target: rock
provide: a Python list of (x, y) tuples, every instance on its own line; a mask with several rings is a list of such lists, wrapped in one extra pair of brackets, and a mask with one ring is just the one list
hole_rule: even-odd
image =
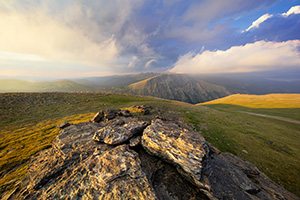
[[(141, 162), (138, 154), (134, 151), (129, 149), (127, 145), (121, 145), (114, 148), (108, 145), (95, 142), (91, 139), (93, 135), (93, 131), (96, 127), (91, 123), (83, 123), (63, 130), (54, 142), (53, 148), (42, 152), (29, 163), (28, 175), (23, 182), (22, 187), (18, 194), (14, 194), (11, 199), (108, 199), (157, 199), (156, 195), (153, 188), (141, 168)], [(70, 144), (74, 142), (74, 147)]]
[(147, 122), (139, 121), (135, 120), (137, 119), (132, 119), (130, 122), (126, 123), (120, 123), (120, 121), (116, 121), (116, 123), (112, 126), (106, 126), (102, 128), (95, 132), (93, 139), (97, 141), (103, 142), (107, 144), (114, 145), (120, 144), (125, 142), (135, 135), (140, 134), (141, 134), (148, 124)]
[(127, 117), (131, 117), (132, 116), (129, 110), (125, 109), (127, 110), (121, 110), (119, 114), (121, 116)]
[(261, 172), (252, 164), (228, 153), (223, 153), (216, 148), (207, 143), (200, 133), (186, 129), (179, 125), (172, 122), (164, 121), (156, 118), (144, 131), (142, 138), (142, 145), (149, 153), (158, 157), (176, 166), (178, 172), (182, 174), (188, 180), (198, 187), (205, 195), (209, 199), (241, 199), (245, 200), (249, 199), (300, 199), (285, 190), (271, 181), (268, 177)]
[(139, 112), (144, 114), (145, 115), (150, 114), (150, 113), (149, 109), (145, 106), (143, 105), (139, 105), (141, 106), (132, 106), (134, 107), (130, 108), (136, 112)]
[(69, 122), (66, 122), (62, 123), (58, 125), (57, 124), (57, 128), (63, 129), (71, 125)]
[(101, 121), (102, 120), (103, 120), (104, 115), (103, 111), (99, 112), (91, 119), (91, 122), (96, 123)]
[(110, 192), (98, 197), (100, 199), (104, 198), (115, 199), (157, 199), (153, 189), (147, 178), (145, 174), (141, 169), (141, 162), (138, 155), (135, 151), (129, 150), (128, 145), (123, 145), (116, 147), (111, 150), (99, 155), (100, 154), (95, 154), (87, 160), (87, 167), (89, 170), (88, 174), (90, 177), (92, 187), (96, 189), (105, 191), (109, 190)]
[(134, 137), (129, 140), (129, 145), (130, 147), (134, 147), (140, 144), (141, 142), (141, 136), (136, 136), (138, 137)]
[[(165, 199), (169, 200), (186, 199), (204, 200), (213, 199), (252, 199), (273, 199), (282, 200), (286, 199), (299, 200), (298, 197), (272, 182), (269, 178), (257, 169), (255, 165), (229, 153), (223, 153), (205, 141), (202, 135), (180, 121), (165, 121), (158, 119), (152, 121), (151, 125), (132, 117), (119, 116), (116, 111), (107, 113), (116, 113), (115, 117), (110, 120), (100, 121), (96, 123), (88, 122), (71, 125), (61, 130), (59, 134), (53, 142), (52, 148), (39, 152), (38, 156), (32, 158), (28, 164), (27, 174), (21, 185), (6, 197), (10, 199), (109, 199)], [(92, 139), (97, 137), (97, 141)]]
[(208, 147), (206, 142), (202, 135), (196, 132), (187, 130), (187, 129), (179, 127), (178, 125), (172, 122), (163, 121), (159, 119), (156, 119), (144, 131), (142, 138), (142, 144), (145, 149), (152, 154), (174, 164), (182, 169), (187, 176), (192, 178), (195, 184), (201, 187), (205, 187), (205, 184), (200, 182), (202, 170), (203, 166), (202, 163), (208, 153)]
[[(118, 109), (106, 109), (108, 110), (98, 112), (91, 120), (91, 122), (95, 123), (99, 123), (101, 121), (108, 121), (113, 119), (122, 112)], [(127, 114), (128, 116), (128, 113)]]
[(107, 121), (115, 118), (116, 117), (118, 112), (120, 112), (120, 110), (111, 109), (107, 109), (109, 110), (104, 111), (104, 117)]

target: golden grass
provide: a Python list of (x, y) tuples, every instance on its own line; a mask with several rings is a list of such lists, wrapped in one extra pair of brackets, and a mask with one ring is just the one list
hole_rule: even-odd
[(277, 94), (257, 95), (239, 94), (235, 94), (226, 97), (207, 102), (198, 104), (198, 105), (219, 104), (229, 104), (247, 107), (252, 108), (300, 108), (300, 94)]
[(147, 79), (134, 83), (129, 85), (129, 87), (135, 89), (139, 89), (143, 88), (146, 83), (150, 80), (156, 77), (160, 76), (161, 75), (158, 75), (151, 77)]
[[(52, 142), (58, 134), (60, 129), (55, 126), (66, 121), (76, 124), (76, 123), (85, 122), (92, 118), (95, 113), (88, 113), (84, 114), (81, 114), (69, 116), (67, 117), (41, 121), (42, 122), (29, 124), (18, 127), (16, 127), (12, 130), (0, 130), (0, 146), (1, 150), (0, 155), (0, 173), (5, 173), (5, 175), (0, 178), (0, 186), (9, 187), (5, 189), (7, 190), (16, 186), (15, 185), (26, 175), (27, 170), (27, 166), (26, 162), (30, 157), (34, 155), (38, 152), (51, 146)], [(7, 173), (4, 172), (8, 169)], [(10, 182), (13, 184), (8, 184)]]

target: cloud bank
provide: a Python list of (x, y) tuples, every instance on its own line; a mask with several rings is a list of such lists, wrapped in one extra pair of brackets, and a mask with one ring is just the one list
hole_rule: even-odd
[(189, 53), (180, 57), (171, 72), (186, 73), (228, 73), (247, 72), (264, 71), (280, 69), (286, 69), (298, 67), (300, 66), (300, 55), (299, 51), (300, 45), (300, 40), (290, 40), (292, 41), (283, 42), (259, 41), (254, 43), (250, 43), (243, 46), (236, 46), (224, 51), (205, 51), (200, 54)]
[[(272, 41), (279, 43), (291, 40), (300, 40), (299, 28), (300, 24), (299, 6), (294, 6), (289, 10), (284, 10), (273, 12), (267, 9), (283, 1), (275, 0), (266, 0), (262, 1), (252, 0), (228, 0), (224, 1), (214, 0), (192, 0), (188, 1), (178, 0), (171, 1), (167, 0), (116, 0), (112, 1), (100, 0), (71, 1), (61, 0), (34, 0), (28, 1), (16, 0), (0, 1), (0, 72), (4, 75), (19, 75), (30, 74), (30, 71), (55, 75), (62, 69), (71, 76), (81, 75), (92, 76), (108, 74), (142, 72), (148, 71), (163, 72), (169, 70), (182, 61), (184, 55), (193, 55), (189, 52), (204, 52), (221, 52), (234, 46), (246, 46), (261, 40)], [(243, 28), (231, 26), (240, 19), (243, 23)], [(257, 20), (253, 22), (248, 20), (249, 15), (254, 16)], [(271, 14), (261, 15), (265, 9)], [(245, 31), (245, 27), (250, 27)]]

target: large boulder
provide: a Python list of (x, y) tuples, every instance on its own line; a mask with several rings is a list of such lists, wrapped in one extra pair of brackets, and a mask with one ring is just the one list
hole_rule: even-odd
[(173, 122), (156, 119), (144, 131), (142, 138), (142, 144), (146, 151), (153, 155), (158, 157), (176, 166), (178, 172), (182, 174), (186, 179), (191, 181), (195, 185), (210, 199), (241, 199), (245, 200), (260, 199), (299, 199), (298, 197), (286, 191), (286, 190), (272, 182), (268, 177), (261, 172), (251, 163), (228, 153), (223, 153), (211, 145), (208, 144), (200, 133), (184, 128), (180, 122), (175, 123)]
[(205, 185), (200, 182), (203, 167), (202, 163), (205, 158), (208, 154), (208, 146), (205, 140), (202, 135), (198, 133), (193, 131), (189, 131), (188, 129), (179, 127), (178, 125), (172, 122), (164, 121), (157, 119), (151, 123), (152, 124), (145, 129), (142, 138), (142, 144), (145, 149), (150, 153), (172, 163), (176, 166), (180, 167), (187, 175), (187, 177), (191, 177), (193, 179), (194, 183), (201, 187), (205, 187)]

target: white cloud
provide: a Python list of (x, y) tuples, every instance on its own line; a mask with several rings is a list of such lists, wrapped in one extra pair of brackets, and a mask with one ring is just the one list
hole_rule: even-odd
[(153, 63), (157, 63), (157, 60), (155, 59), (151, 59), (145, 64), (145, 68), (149, 68), (152, 64)]
[[(94, 1), (68, 1), (63, 3), (59, 0), (50, 1), (44, 0), (35, 0), (25, 3), (20, 0), (13, 0), (0, 2), (0, 52), (8, 52), (16, 54), (33, 55), (37, 56), (50, 62), (69, 62), (77, 64), (94, 66), (111, 71), (117, 71), (128, 64), (121, 62), (129, 58), (122, 58), (122, 52), (130, 46), (136, 48), (144, 53), (153, 52), (146, 44), (146, 36), (136, 27), (127, 27), (128, 22), (130, 22), (134, 9), (141, 5), (143, 1), (135, 0), (129, 0), (125, 2), (123, 0), (119, 0), (108, 2), (104, 0)], [(128, 29), (124, 35), (121, 33)], [(127, 39), (131, 36), (131, 40)]]
[(118, 48), (114, 36), (107, 37), (100, 42), (96, 42), (91, 38), (85, 34), (83, 30), (65, 24), (59, 20), (52, 18), (43, 11), (33, 12), (18, 12), (14, 11), (8, 12), (0, 12), (0, 25), (1, 29), (0, 46), (0, 51), (5, 52), (9, 52), (21, 54), (28, 54), (37, 55), (50, 60), (59, 60), (91, 65), (107, 64), (109, 62), (118, 54)]
[(264, 15), (263, 15), (260, 17), (255, 21), (254, 21), (250, 27), (245, 30), (248, 31), (253, 28), (258, 28), (261, 23), (262, 23), (273, 16), (272, 14), (266, 14)]
[(300, 67), (300, 55), (299, 51), (300, 45), (300, 40), (292, 40), (284, 42), (272, 42), (260, 41), (253, 43), (249, 43), (243, 46), (235, 46), (225, 51), (217, 50), (219, 51), (205, 51), (200, 54), (189, 53), (179, 58), (171, 72), (188, 73), (228, 73), (243, 72), (264, 71), (289, 68), (294, 67)]
[(290, 8), (288, 12), (282, 14), (282, 16), (286, 17), (292, 14), (299, 14), (300, 12), (300, 5), (296, 6), (294, 6)]

